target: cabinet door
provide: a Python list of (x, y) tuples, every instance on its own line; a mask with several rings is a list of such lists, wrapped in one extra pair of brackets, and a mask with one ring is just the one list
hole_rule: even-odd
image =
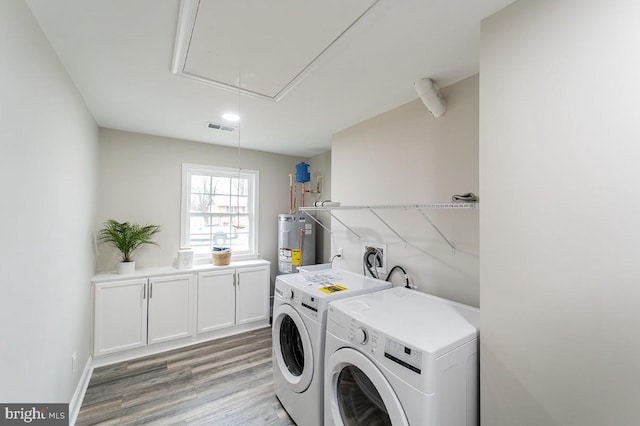
[(94, 341), (94, 355), (96, 356), (147, 345), (147, 278), (95, 284)]
[(259, 267), (253, 267), (237, 269), (236, 290), (236, 310), (237, 314), (236, 319), (236, 324), (242, 324), (269, 318), (269, 285), (270, 275), (269, 266), (261, 266)]
[(198, 333), (202, 333), (232, 326), (235, 324), (235, 278), (233, 269), (226, 270), (200, 273), (198, 276), (198, 304), (197, 327)]
[(149, 279), (148, 338), (148, 343), (150, 344), (187, 337), (194, 335), (195, 311), (195, 278), (193, 274), (163, 277)]

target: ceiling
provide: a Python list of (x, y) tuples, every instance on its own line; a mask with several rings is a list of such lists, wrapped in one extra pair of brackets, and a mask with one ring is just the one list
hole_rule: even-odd
[[(478, 72), (480, 21), (509, 4), (514, 0), (326, 0), (320, 2), (303, 2), (292, 0), (26, 0), (99, 125), (103, 127), (291, 155), (309, 157), (329, 150), (332, 134), (417, 98), (412, 82), (423, 77), (432, 78), (441, 88)], [(242, 119), (237, 124), (221, 118), (227, 112), (238, 112)], [(223, 125), (233, 131), (216, 130), (207, 127), (209, 122)]]

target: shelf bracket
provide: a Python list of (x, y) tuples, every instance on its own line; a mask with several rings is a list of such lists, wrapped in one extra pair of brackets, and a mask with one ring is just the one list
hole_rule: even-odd
[[(479, 209), (479, 203), (432, 203), (430, 204), (390, 205), (355, 205), (349, 206), (321, 207), (299, 207), (300, 211), (307, 213), (310, 211), (327, 211), (335, 220), (341, 224), (361, 241), (361, 237), (341, 220), (332, 213), (332, 210), (358, 210), (367, 209), (390, 230), (404, 243), (405, 247), (409, 245), (408, 242), (374, 211), (374, 209), (416, 209), (450, 247), (453, 254), (456, 252), (455, 246), (449, 241), (434, 223), (430, 219), (424, 211), (424, 209)], [(327, 228), (311, 216), (318, 223), (329, 232), (333, 232)]]
[(367, 207), (371, 213), (375, 216), (390, 230), (403, 242), (405, 248), (408, 246), (408, 242), (397, 232), (370, 207)]
[(332, 210), (326, 210), (332, 217), (333, 218), (341, 224), (349, 231), (355, 236), (357, 237), (359, 241), (362, 241), (362, 238), (354, 231), (341, 220), (334, 215), (331, 211)]
[(455, 248), (453, 244), (449, 241), (439, 229), (430, 219), (423, 210), (419, 207), (418, 206), (417, 210), (437, 232), (447, 243), (451, 248), (452, 253), (455, 254)]
[(316, 223), (325, 230), (331, 234), (333, 234), (333, 232), (326, 226), (308, 212), (307, 211), (303, 211), (304, 214), (309, 217)]

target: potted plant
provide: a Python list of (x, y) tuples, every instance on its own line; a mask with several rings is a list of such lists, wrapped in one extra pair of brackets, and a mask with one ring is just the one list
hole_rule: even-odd
[(158, 245), (156, 242), (152, 241), (152, 237), (160, 231), (160, 227), (156, 225), (145, 225), (143, 226), (126, 222), (121, 223), (111, 219), (104, 222), (104, 227), (99, 231), (98, 240), (101, 242), (109, 243), (121, 252), (122, 260), (118, 265), (118, 274), (134, 273), (135, 269), (135, 262), (131, 257), (134, 250), (143, 245), (147, 244)]

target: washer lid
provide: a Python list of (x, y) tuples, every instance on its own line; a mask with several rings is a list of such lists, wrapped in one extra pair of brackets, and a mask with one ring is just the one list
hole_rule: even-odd
[(332, 309), (340, 311), (367, 327), (378, 331), (392, 338), (418, 349), (430, 357), (437, 357), (465, 343), (477, 338), (479, 325), (479, 309), (421, 292), (400, 287), (385, 290), (331, 303)]
[(277, 276), (276, 287), (278, 287), (278, 281), (290, 285), (295, 292), (297, 290), (327, 302), (334, 300), (385, 289), (391, 287), (391, 283), (381, 280), (367, 277), (347, 271), (336, 269), (323, 269), (323, 270), (284, 275)]

